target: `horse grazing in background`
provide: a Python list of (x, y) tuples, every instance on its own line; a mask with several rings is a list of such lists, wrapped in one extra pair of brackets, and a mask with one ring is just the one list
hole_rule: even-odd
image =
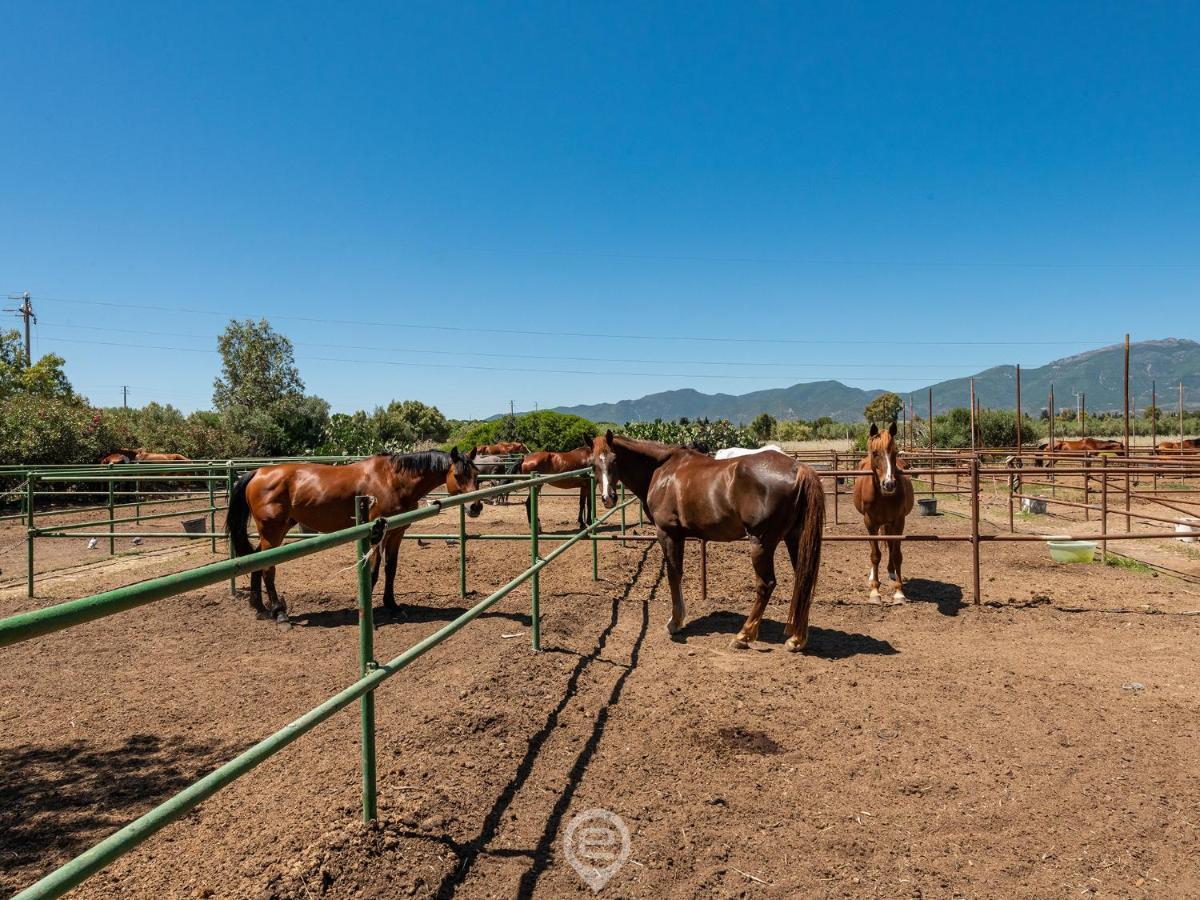
[(718, 460), (732, 459), (748, 455), (769, 451), (784, 452), (780, 446), (773, 444), (768, 444), (760, 448), (744, 448), (736, 447), (726, 448), (719, 450), (714, 454), (714, 458)]
[[(897, 428), (894, 421), (887, 431), (880, 432), (876, 425), (872, 424), (868, 440), (868, 455), (859, 465), (858, 469), (869, 470), (869, 474), (856, 477), (853, 492), (853, 502), (856, 510), (862, 515), (869, 534), (899, 535), (903, 533), (905, 519), (914, 506), (914, 494), (911, 479), (900, 470), (899, 448), (895, 440)], [(902, 563), (904, 558), (900, 541), (888, 541), (889, 560), (887, 572), (895, 587), (893, 602), (899, 604), (908, 601), (903, 591)], [(878, 542), (873, 540), (870, 549), (871, 566), (868, 577), (870, 588), (870, 602), (880, 604), (879, 567), (882, 555)]]
[[(521, 462), (519, 472), (523, 474), (537, 474), (541, 475), (558, 474), (592, 466), (592, 448), (586, 446), (564, 452), (538, 451), (525, 456)], [(587, 513), (589, 502), (590, 481), (586, 476), (553, 482), (554, 487), (570, 489), (579, 488), (579, 502), (577, 519), (580, 530), (588, 526)], [(530, 501), (526, 499), (527, 518), (533, 527)]]
[(188, 457), (178, 453), (162, 453), (146, 451), (145, 449), (140, 448), (135, 451), (134, 461), (141, 462), (184, 461), (190, 461)]
[(124, 450), (116, 450), (100, 457), (98, 463), (102, 465), (123, 464), (128, 464), (136, 455), (136, 451)]
[(486, 455), (498, 455), (529, 454), (529, 449), (524, 443), (518, 442), (499, 442), (491, 445), (483, 445), (478, 447), (477, 451), (481, 456)]
[(641, 500), (657, 530), (666, 565), (673, 607), (666, 628), (671, 636), (683, 629), (686, 612), (681, 590), (685, 540), (690, 537), (706, 541), (731, 542), (748, 536), (756, 579), (756, 598), (748, 617), (730, 646), (745, 650), (758, 636), (760, 623), (776, 583), (773, 557), (780, 541), (786, 544), (794, 573), (794, 584), (786, 627), (788, 651), (802, 650), (807, 644), (809, 613), (819, 565), (825, 512), (824, 494), (819, 478), (811, 468), (782, 453), (760, 453), (729, 460), (717, 460), (689, 449), (614, 435), (611, 430), (593, 442), (592, 461), (604, 505), (611, 510), (617, 503), (616, 482), (622, 482)]
[[(253, 553), (247, 531), (247, 517), (253, 514), (260, 536), (259, 551), (281, 545), (289, 529), (298, 523), (316, 532), (334, 532), (355, 524), (355, 496), (372, 497), (371, 518), (388, 517), (416, 509), (421, 498), (443, 484), (451, 495), (477, 490), (478, 471), (473, 463), (474, 451), (464, 457), (455, 448), (449, 453), (433, 450), (407, 454), (380, 454), (347, 465), (299, 464), (267, 465), (241, 476), (230, 499), (225, 528), (232, 540), (235, 557)], [(251, 572), (250, 605), (259, 617), (288, 622), (287, 607), (275, 590), (275, 566)], [(387, 533), (381, 545), (386, 556), (384, 606), (395, 610), (394, 581), (400, 543), (406, 526)], [(381, 555), (377, 550), (371, 576), (372, 590), (378, 579)], [(467, 510), (468, 516), (478, 516), (483, 505), (477, 499)], [(261, 586), (265, 576), (269, 605), (263, 607)]]

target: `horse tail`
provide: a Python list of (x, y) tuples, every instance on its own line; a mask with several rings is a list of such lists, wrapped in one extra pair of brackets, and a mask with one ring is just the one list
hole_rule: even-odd
[[(794, 585), (785, 632), (790, 637), (795, 637), (797, 646), (802, 648), (807, 640), (807, 627), (808, 613), (819, 572), (825, 514), (824, 491), (819, 478), (811, 468), (801, 464), (797, 477), (797, 495), (796, 499), (797, 521), (800, 527)], [(799, 633), (803, 622), (803, 633)]]
[(248, 485), (258, 471), (254, 470), (243, 475), (238, 481), (229, 500), (225, 529), (231, 538), (235, 557), (241, 557), (254, 552), (248, 536), (247, 521), (251, 511), (246, 495)]

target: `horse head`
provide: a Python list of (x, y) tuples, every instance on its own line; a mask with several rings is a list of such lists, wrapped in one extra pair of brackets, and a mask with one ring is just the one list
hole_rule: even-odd
[[(480, 473), (474, 463), (478, 449), (474, 448), (466, 456), (460, 454), (457, 447), (453, 447), (450, 452), (451, 465), (447, 471), (446, 482), (447, 494), (454, 495), (473, 492), (479, 489), (478, 477)], [(467, 507), (467, 515), (473, 518), (479, 516), (483, 507), (482, 500), (476, 500)]]
[(601, 500), (606, 509), (613, 509), (617, 503), (617, 491), (616, 487), (618, 479), (616, 454), (613, 443), (614, 435), (610, 428), (606, 434), (595, 438), (592, 443), (592, 464), (595, 477), (600, 489)]
[(874, 423), (871, 427), (868, 440), (868, 457), (872, 470), (879, 482), (883, 494), (890, 496), (896, 492), (899, 448), (894, 439), (898, 430), (894, 420), (888, 430), (881, 432)]

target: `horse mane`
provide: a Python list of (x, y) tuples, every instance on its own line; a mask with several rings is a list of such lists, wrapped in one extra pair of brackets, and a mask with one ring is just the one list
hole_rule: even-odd
[(417, 473), (440, 473), (448, 471), (451, 467), (452, 463), (450, 454), (444, 451), (436, 450), (427, 450), (403, 454), (393, 453), (387, 455), (391, 464), (396, 471), (405, 470)]
[(660, 462), (664, 461), (674, 454), (682, 451), (695, 453), (696, 451), (682, 445), (672, 444), (665, 444), (653, 441), (635, 439), (622, 435), (615, 435), (614, 440), (631, 450), (654, 459)]

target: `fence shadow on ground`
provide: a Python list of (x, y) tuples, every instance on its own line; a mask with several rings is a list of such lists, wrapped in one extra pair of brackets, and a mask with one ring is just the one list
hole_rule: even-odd
[[(899, 652), (890, 642), (862, 634), (815, 626), (810, 626), (805, 654), (827, 659), (842, 659), (858, 655), (891, 655)], [(687, 623), (676, 638), (722, 634), (734, 635), (741, 629), (747, 614), (724, 610), (716, 610)], [(775, 645), (781, 650), (786, 639), (783, 623), (764, 618), (760, 626), (759, 637), (760, 644)]]
[[(391, 623), (406, 624), (449, 622), (467, 612), (467, 607), (449, 607), (401, 603), (395, 611), (383, 606), (374, 606), (375, 623), (377, 627)], [(291, 614), (292, 625), (303, 627), (320, 627), (325, 628), (358, 627), (358, 611), (357, 606), (343, 609)], [(478, 618), (496, 618), (509, 620), (525, 627), (531, 627), (531, 616), (525, 613), (492, 610), (482, 613)]]
[(98, 747), (83, 739), (52, 746), (25, 745), (0, 748), (0, 883), (0, 892), (6, 896), (30, 884), (237, 754), (243, 747), (212, 741), (194, 741), (187, 738), (137, 734), (116, 746)]

